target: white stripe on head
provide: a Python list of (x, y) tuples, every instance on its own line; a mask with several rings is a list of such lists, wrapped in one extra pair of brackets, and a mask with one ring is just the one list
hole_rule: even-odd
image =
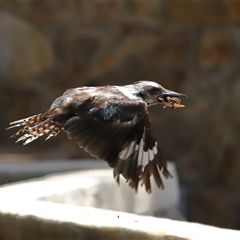
[(157, 87), (155, 88), (163, 87), (161, 85), (157, 83), (152, 81), (142, 80), (143, 81), (138, 81), (136, 84), (144, 86), (148, 86)]
[(122, 86), (115, 86), (120, 92), (130, 99), (134, 100), (135, 98), (137, 101), (138, 98), (132, 94), (130, 90), (126, 87)]

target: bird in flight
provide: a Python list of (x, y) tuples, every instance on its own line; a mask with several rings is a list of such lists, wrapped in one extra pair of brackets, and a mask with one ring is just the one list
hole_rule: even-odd
[(61, 96), (54, 100), (48, 111), (23, 119), (16, 121), (10, 123), (8, 129), (18, 127), (22, 128), (10, 137), (17, 138), (17, 142), (22, 141), (25, 146), (27, 144), (46, 134), (46, 140), (57, 135), (62, 130), (66, 132), (69, 139), (75, 140), (79, 146), (94, 157), (106, 161), (113, 170), (113, 176), (119, 185), (121, 175), (125, 178), (130, 187), (137, 191), (139, 184), (144, 185), (147, 192), (151, 193), (151, 187), (150, 178), (152, 175), (158, 188), (164, 188), (160, 172), (167, 178), (172, 177), (167, 168), (167, 163), (151, 131), (150, 117), (147, 108), (152, 105), (161, 104), (165, 107), (180, 108), (185, 106), (181, 104), (180, 97), (187, 97), (186, 95), (172, 91), (166, 89), (159, 84), (151, 81), (139, 81), (132, 84), (121, 86), (115, 86), (111, 85), (92, 87), (81, 87), (69, 89)]

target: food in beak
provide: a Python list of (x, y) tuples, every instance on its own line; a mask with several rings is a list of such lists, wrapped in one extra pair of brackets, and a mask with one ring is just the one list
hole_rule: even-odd
[(176, 97), (172, 97), (168, 96), (164, 98), (162, 99), (163, 98), (158, 99), (161, 100), (163, 102), (164, 106), (163, 106), (164, 108), (169, 107), (173, 108), (173, 109), (177, 108), (181, 108), (186, 106), (181, 104), (181, 99), (180, 99)]

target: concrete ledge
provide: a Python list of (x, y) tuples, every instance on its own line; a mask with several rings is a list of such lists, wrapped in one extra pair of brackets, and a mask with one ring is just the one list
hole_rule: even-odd
[[(163, 178), (165, 189), (160, 191), (153, 182), (152, 185), (152, 194), (147, 194), (144, 188), (140, 187), (137, 194), (126, 184), (125, 179), (121, 178), (119, 187), (113, 178), (112, 168), (99, 170), (95, 169), (92, 170), (72, 171), (68, 173), (53, 174), (39, 179), (26, 181), (22, 183), (10, 184), (2, 187), (0, 193), (5, 196), (8, 196), (6, 203), (7, 204), (10, 198), (15, 200), (16, 192), (25, 193), (21, 195), (18, 195), (18, 201), (22, 200), (24, 202), (32, 200), (31, 202), (40, 200), (44, 201), (82, 206), (89, 206), (99, 208), (149, 215), (155, 215), (171, 213), (175, 214), (177, 211), (180, 196), (177, 173), (174, 164), (170, 162), (168, 167), (174, 178), (167, 180)], [(88, 164), (92, 163), (90, 160)], [(95, 162), (92, 162), (93, 166)]]
[(17, 239), (162, 239), (167, 240), (190, 239), (194, 240), (213, 239), (224, 240), (228, 239), (235, 240), (240, 240), (240, 231), (223, 229), (194, 223), (181, 222), (167, 219), (161, 219), (114, 211), (97, 209), (89, 207), (80, 207), (63, 205), (45, 202), (40, 205), (36, 203), (31, 205), (28, 211), (17, 211), (14, 209), (9, 213), (4, 214), (3, 211), (0, 215), (0, 235), (2, 240)]
[(11, 159), (11, 161), (0, 161), (0, 185), (2, 184), (11, 183), (17, 181), (26, 180), (34, 178), (41, 177), (48, 174), (54, 173), (58, 173), (77, 170), (92, 169), (104, 169), (109, 168), (106, 162), (94, 159), (74, 160), (67, 160), (63, 159), (57, 160), (41, 160), (27, 161), (16, 159), (17, 160)]
[[(150, 215), (158, 211), (176, 210), (179, 198), (178, 183), (177, 177), (170, 180), (165, 181), (166, 189), (163, 191), (154, 188), (151, 195), (146, 194), (142, 188), (137, 195), (122, 181), (119, 188), (112, 178), (112, 169), (105, 170), (89, 170), (58, 174), (14, 184), (7, 184), (0, 188), (0, 240), (19, 239), (134, 239), (190, 239), (194, 240), (211, 239), (226, 240), (224, 239), (240, 240), (240, 231), (223, 229), (194, 223), (190, 223), (152, 217), (123, 212), (124, 211), (132, 212)], [(174, 176), (177, 176), (174, 165), (170, 163), (169, 167)]]

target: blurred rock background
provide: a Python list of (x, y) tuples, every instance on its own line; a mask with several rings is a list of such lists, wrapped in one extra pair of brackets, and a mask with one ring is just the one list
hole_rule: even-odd
[(225, 1), (218, 2), (212, 1), (197, 2), (185, 1), (147, 1), (127, 1), (79, 1), (51, 2), (53, 1), (4, 2), (0, 3), (0, 144), (1, 160), (22, 159), (53, 159), (62, 158), (75, 159), (89, 157), (63, 134), (46, 142), (39, 140), (28, 146), (14, 144), (14, 140), (9, 140), (10, 133), (5, 130), (9, 122), (47, 110), (53, 100), (69, 88), (85, 85), (126, 84), (139, 80), (148, 79), (158, 82), (167, 88), (187, 94), (190, 98), (184, 99), (185, 109), (163, 109), (157, 106), (150, 109), (154, 132), (167, 159), (176, 162), (186, 203), (186, 216), (188, 220), (224, 227), (240, 229), (240, 100), (240, 21), (240, 3)]

